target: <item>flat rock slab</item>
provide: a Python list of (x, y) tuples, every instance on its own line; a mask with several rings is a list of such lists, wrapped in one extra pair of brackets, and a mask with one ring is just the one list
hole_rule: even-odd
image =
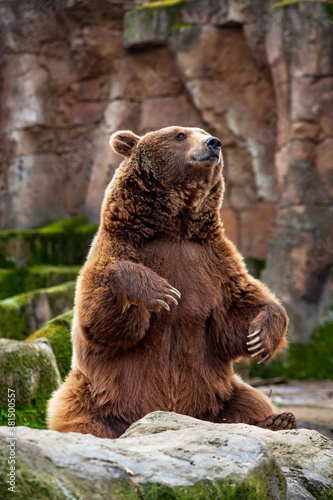
[[(245, 498), (251, 500), (333, 498), (333, 443), (315, 431), (303, 430), (273, 432), (242, 424), (213, 424), (172, 413), (154, 412), (137, 422), (118, 440), (101, 439), (92, 436), (73, 433), (61, 434), (56, 432), (19, 427), (16, 433), (16, 467), (15, 490), (18, 498), (31, 498), (35, 500), (54, 499), (140, 499), (211, 500)], [(1, 456), (6, 457), (8, 453), (8, 429), (4, 426), (0, 431)], [(8, 484), (1, 483), (0, 488), (0, 498), (12, 498), (12, 492), (8, 491)], [(9, 466), (6, 459), (0, 467), (2, 478), (9, 472)]]

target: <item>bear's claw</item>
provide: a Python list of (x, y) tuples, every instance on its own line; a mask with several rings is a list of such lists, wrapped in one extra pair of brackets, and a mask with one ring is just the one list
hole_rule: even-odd
[(270, 358), (270, 354), (268, 354), (265, 356), (259, 361), (258, 362), (257, 364), (260, 364), (264, 362)]
[(281, 414), (274, 414), (266, 418), (257, 424), (256, 425), (261, 428), (268, 429), (272, 430), (272, 431), (297, 429), (297, 424), (295, 416), (291, 413), (285, 412)]
[(255, 331), (251, 334), (250, 334), (247, 336), (249, 339), (259, 334), (261, 330), (259, 329)]
[(166, 296), (165, 294), (165, 297), (172, 301), (175, 305), (178, 305), (178, 301), (172, 296), (167, 294)]
[(170, 311), (170, 303), (172, 303), (178, 306), (178, 300), (172, 295), (174, 295), (179, 299), (181, 296), (180, 292), (176, 289), (168, 284), (164, 291), (164, 293), (160, 293), (158, 298), (151, 302), (152, 310), (157, 311), (162, 307), (166, 309), (168, 311)]
[(171, 291), (180, 299), (181, 298), (181, 294), (178, 290), (173, 287), (171, 287)]
[(170, 307), (169, 306), (165, 301), (158, 299), (157, 298), (155, 302), (158, 304), (159, 304), (163, 307), (168, 311), (170, 311)]
[(266, 361), (270, 357), (270, 353), (265, 355), (265, 348), (261, 348), (263, 344), (263, 342), (259, 335), (262, 329), (258, 329), (246, 337), (250, 340), (247, 343), (247, 348), (252, 358), (259, 356), (261, 353), (262, 357), (262, 359), (257, 363), (260, 364)]

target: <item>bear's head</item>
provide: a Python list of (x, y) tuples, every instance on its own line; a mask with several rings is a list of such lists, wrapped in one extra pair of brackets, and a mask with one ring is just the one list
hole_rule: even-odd
[(115, 152), (125, 157), (107, 189), (102, 208), (102, 220), (106, 230), (123, 238), (149, 239), (159, 234), (180, 234), (197, 241), (206, 239), (209, 235), (221, 230), (219, 211), (223, 195), (222, 161), (221, 144), (220, 140), (201, 129), (174, 126), (151, 132), (141, 137), (130, 131), (118, 131), (111, 136), (110, 144)]
[(154, 177), (166, 188), (177, 185), (182, 185), (195, 182), (208, 182), (211, 186), (221, 174), (222, 162), (221, 143), (219, 139), (198, 128), (189, 128), (173, 126), (149, 133), (140, 137), (130, 131), (120, 131), (113, 134), (110, 139), (110, 144), (113, 150), (127, 159), (124, 163), (131, 164), (133, 168), (140, 165), (140, 169), (149, 170)]

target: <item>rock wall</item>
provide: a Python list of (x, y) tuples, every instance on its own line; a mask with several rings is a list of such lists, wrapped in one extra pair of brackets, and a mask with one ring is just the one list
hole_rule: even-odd
[(333, 263), (333, 168), (333, 70), (333, 23), (324, 4), (300, 2), (283, 9), (271, 9), (267, 0), (164, 0), (156, 2), (109, 0), (58, 0), (54, 1), (23, 0), (0, 3), (0, 228), (31, 228), (61, 217), (85, 212), (96, 223), (105, 189), (121, 159), (111, 151), (108, 143), (110, 134), (119, 128), (129, 128), (139, 134), (171, 124), (203, 127), (222, 139), (225, 163), (226, 192), (222, 214), (227, 233), (244, 255), (269, 259), (265, 279), (284, 301), (295, 325), (293, 336), (306, 340), (320, 315), (320, 305), (329, 282), (328, 273)]

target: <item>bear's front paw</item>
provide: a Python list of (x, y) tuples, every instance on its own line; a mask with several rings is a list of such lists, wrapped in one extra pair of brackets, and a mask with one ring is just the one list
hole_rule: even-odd
[(110, 284), (122, 305), (124, 311), (132, 305), (143, 307), (152, 312), (157, 312), (164, 308), (169, 311), (172, 303), (178, 306), (178, 299), (182, 298), (180, 292), (172, 286), (163, 278), (153, 271), (145, 266), (128, 261), (122, 261), (112, 266), (111, 271), (111, 280), (109, 279)]
[(273, 356), (277, 349), (283, 349), (286, 345), (286, 334), (288, 319), (285, 311), (282, 306), (274, 302), (270, 302), (263, 307), (257, 316), (252, 321), (249, 327), (246, 344), (248, 352), (251, 356), (253, 358), (260, 356), (260, 360), (258, 364), (262, 363), (268, 360)]

